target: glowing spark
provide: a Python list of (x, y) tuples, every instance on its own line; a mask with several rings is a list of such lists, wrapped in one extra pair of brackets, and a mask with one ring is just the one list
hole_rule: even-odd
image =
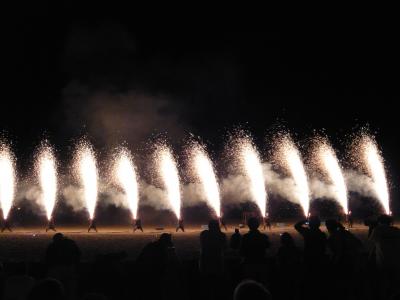
[(116, 162), (115, 169), (115, 175), (118, 183), (120, 187), (124, 190), (126, 197), (133, 219), (136, 219), (138, 206), (139, 196), (137, 177), (130, 153), (127, 149), (122, 149), (119, 154)]
[(220, 209), (221, 209), (219, 188), (216, 176), (214, 170), (212, 162), (205, 151), (202, 147), (198, 145), (193, 148), (193, 156), (194, 164), (196, 175), (198, 179), (201, 183), (208, 203), (214, 211), (219, 218), (220, 216)]
[(264, 218), (266, 215), (266, 207), (267, 195), (264, 182), (264, 177), (262, 167), (262, 165), (259, 154), (257, 150), (249, 138), (242, 138), (239, 143), (239, 153), (242, 165), (242, 166), (250, 184), (250, 189), (253, 199), (259, 208), (262, 215)]
[(42, 202), (45, 208), (48, 220), (50, 220), (52, 216), (53, 210), (56, 202), (57, 192), (57, 173), (56, 164), (52, 148), (44, 144), (41, 149), (37, 158), (36, 165), (40, 185), (42, 193)]
[(367, 170), (373, 181), (373, 187), (375, 191), (377, 197), (384, 209), (386, 214), (390, 214), (389, 199), (389, 194), (387, 181), (384, 163), (377, 146), (373, 139), (365, 135), (362, 139), (362, 143), (361, 145), (363, 153), (363, 157), (366, 165)]
[(94, 151), (91, 145), (86, 143), (82, 143), (79, 148), (77, 152), (77, 172), (84, 190), (84, 198), (86, 203), (86, 207), (88, 211), (90, 219), (93, 220), (95, 211), (98, 193), (98, 173), (97, 169), (95, 156)]
[(303, 209), (305, 216), (308, 216), (309, 212), (309, 208), (310, 194), (307, 175), (300, 155), (299, 151), (293, 142), (288, 136), (283, 137), (279, 144), (280, 151), (282, 154), (282, 158), (283, 162), (286, 166), (290, 173), (294, 181), (296, 186), (296, 190), (295, 195)]
[(323, 167), (335, 189), (336, 199), (342, 207), (345, 213), (348, 214), (348, 208), (347, 189), (342, 171), (335, 153), (331, 146), (327, 142), (323, 142), (319, 147), (318, 151), (318, 155)]
[(0, 200), (1, 208), (3, 212), (3, 216), (6, 221), (7, 218), (13, 203), (14, 198), (16, 177), (15, 172), (15, 168), (14, 157), (10, 150), (8, 146), (0, 144)]
[(160, 145), (156, 152), (158, 162), (159, 172), (160, 174), (167, 192), (167, 197), (173, 211), (178, 219), (180, 219), (181, 207), (181, 202), (180, 183), (178, 169), (172, 153), (168, 147), (164, 145)]

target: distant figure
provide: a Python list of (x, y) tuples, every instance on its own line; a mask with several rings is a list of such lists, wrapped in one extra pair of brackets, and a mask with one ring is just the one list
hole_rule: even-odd
[(183, 219), (179, 219), (178, 221), (178, 225), (176, 229), (176, 233), (177, 231), (178, 233), (179, 229), (183, 232), (185, 232)]
[(258, 282), (253, 280), (245, 280), (238, 284), (238, 285), (235, 289), (233, 299), (236, 300), (249, 300), (247, 299), (256, 300), (268, 300), (272, 299), (272, 297), (270, 293), (265, 287), (265, 286)]
[(249, 232), (243, 235), (242, 241), (240, 249), (240, 253), (244, 258), (245, 263), (253, 263), (264, 262), (265, 260), (266, 249), (270, 248), (270, 242), (268, 237), (266, 234), (262, 234), (258, 229), (260, 224), (257, 218), (252, 217), (248, 219)]
[(134, 227), (133, 231), (135, 232), (137, 230), (141, 230), (141, 232), (143, 232), (142, 223), (141, 224), (141, 219), (136, 219), (134, 222)]
[(6, 218), (4, 221), (3, 219), (3, 224), (1, 230), (2, 234), (5, 230), (9, 230), (7, 231), (12, 232), (12, 230), (8, 220)]
[(88, 229), (88, 233), (89, 232), (93, 229), (96, 233), (98, 232), (95, 220), (93, 219), (91, 219), (90, 222)]
[(222, 217), (220, 217), (219, 219), (218, 217), (219, 225), (219, 226), (224, 228), (225, 230), (226, 231), (227, 231), (227, 227)]
[(239, 250), (240, 248), (242, 237), (240, 233), (238, 228), (235, 228), (235, 232), (234, 233), (231, 237), (230, 242), (230, 248), (234, 250)]
[(27, 298), (29, 300), (63, 300), (67, 299), (62, 284), (57, 280), (48, 278), (38, 282), (32, 289), (29, 294)]
[(264, 221), (264, 231), (267, 227), (268, 230), (271, 230), (271, 223), (270, 218), (268, 214), (266, 214), (266, 216), (263, 221)]
[(369, 238), (370, 248), (370, 256), (375, 258), (378, 275), (380, 282), (380, 294), (382, 299), (386, 299), (397, 290), (400, 283), (400, 229), (394, 226), (392, 217), (388, 215), (380, 215), (377, 220), (377, 225), (373, 230)]
[(201, 231), (200, 238), (200, 246), (201, 250), (200, 259), (200, 272), (207, 274), (218, 275), (222, 274), (224, 266), (224, 253), (227, 245), (226, 236), (221, 230), (219, 224), (218, 220), (211, 220), (208, 225), (208, 230)]
[(320, 229), (320, 219), (315, 216), (311, 216), (308, 222), (308, 226), (306, 225), (307, 221), (306, 219), (295, 224), (295, 229), (303, 236), (304, 242), (304, 255), (305, 263), (310, 267), (320, 267), (320, 264), (324, 262), (325, 258), (326, 246), (326, 235)]
[(348, 226), (348, 228), (352, 228), (353, 226), (353, 222), (352, 211), (349, 211), (346, 215), (346, 222)]
[(57, 231), (55, 227), (55, 225), (53, 219), (51, 218), (48, 222), (48, 224), (46, 228), (46, 232), (49, 232), (47, 231), (51, 230), (55, 232)]

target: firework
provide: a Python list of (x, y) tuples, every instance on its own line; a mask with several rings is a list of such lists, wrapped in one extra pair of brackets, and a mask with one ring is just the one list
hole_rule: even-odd
[(4, 220), (7, 220), (8, 215), (11, 209), (13, 203), (15, 191), (16, 176), (15, 171), (15, 160), (13, 155), (9, 147), (4, 144), (0, 144), (0, 202)]
[(123, 148), (120, 151), (116, 160), (115, 165), (114, 175), (117, 182), (120, 187), (124, 190), (127, 202), (132, 215), (132, 219), (136, 219), (137, 215), (138, 206), (139, 198), (139, 193), (138, 189), (137, 176), (131, 155), (127, 149)]
[(386, 175), (383, 159), (376, 143), (374, 139), (370, 136), (366, 134), (363, 134), (358, 141), (358, 145), (361, 152), (361, 162), (364, 166), (369, 175), (373, 181), (373, 188), (375, 192), (377, 198), (380, 202), (385, 211), (386, 214), (390, 214), (389, 197), (388, 185)]
[(257, 205), (263, 217), (267, 216), (266, 215), (266, 207), (267, 195), (265, 187), (263, 171), (260, 156), (255, 146), (251, 140), (251, 138), (247, 136), (248, 137), (242, 137), (237, 140), (238, 146), (238, 153), (242, 169), (249, 181), (251, 195), (253, 200)]
[(317, 155), (320, 163), (323, 170), (329, 178), (330, 182), (334, 186), (335, 198), (339, 203), (342, 207), (346, 216), (348, 213), (348, 206), (347, 189), (344, 177), (342, 171), (335, 153), (330, 144), (325, 140), (321, 140), (318, 146)]
[(191, 155), (193, 163), (194, 171), (196, 177), (200, 182), (202, 186), (205, 197), (207, 201), (210, 206), (214, 211), (217, 217), (220, 218), (221, 214), (220, 212), (221, 208), (220, 193), (217, 178), (214, 169), (213, 164), (211, 160), (207, 154), (204, 148), (198, 144), (195, 144), (191, 150)]
[(95, 154), (93, 148), (90, 144), (85, 142), (81, 142), (78, 147), (76, 154), (76, 171), (79, 179), (83, 188), (84, 200), (89, 214), (90, 220), (93, 220), (97, 201), (98, 191), (98, 172), (96, 162)]
[(158, 171), (160, 176), (162, 180), (167, 193), (167, 198), (176, 217), (180, 220), (181, 214), (181, 201), (180, 182), (179, 175), (176, 162), (172, 153), (171, 149), (165, 145), (158, 145), (155, 153), (156, 159), (158, 166)]
[(36, 170), (41, 190), (41, 197), (42, 203), (45, 209), (47, 218), (49, 220), (51, 219), (57, 196), (57, 174), (56, 161), (53, 153), (53, 149), (49, 146), (47, 142), (44, 142), (41, 147), (38, 154), (36, 161)]
[(310, 194), (307, 175), (302, 160), (299, 150), (289, 136), (285, 135), (280, 138), (277, 144), (277, 152), (280, 163), (288, 170), (292, 177), (294, 181), (295, 185), (295, 191), (294, 195), (301, 206), (306, 217), (309, 215), (309, 208)]

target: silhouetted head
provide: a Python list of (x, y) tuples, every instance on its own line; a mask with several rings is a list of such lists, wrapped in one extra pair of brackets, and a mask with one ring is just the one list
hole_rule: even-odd
[(387, 225), (389, 226), (393, 224), (393, 218), (390, 216), (385, 214), (378, 216), (377, 223), (380, 225)]
[(235, 228), (235, 233), (238, 234), (239, 234), (239, 229), (237, 228)]
[(294, 243), (293, 237), (287, 232), (283, 232), (285, 233), (282, 233), (280, 237), (280, 241), (282, 246), (288, 246), (288, 247), (296, 245)]
[(338, 230), (338, 222), (336, 220), (332, 219), (329, 219), (325, 221), (325, 225), (326, 227), (330, 234), (331, 233), (332, 233)]
[(63, 287), (61, 283), (57, 280), (49, 278), (41, 281), (36, 284), (32, 289), (29, 294), (27, 299), (30, 300), (62, 300), (66, 299)]
[(321, 223), (321, 222), (318, 216), (311, 216), (309, 219), (309, 227), (312, 229), (318, 229), (320, 227)]
[(234, 291), (234, 295), (233, 299), (236, 300), (245, 300), (249, 299), (256, 300), (267, 300), (272, 299), (272, 297), (270, 293), (262, 284), (257, 282), (253, 280), (245, 280), (238, 284)]
[(208, 224), (208, 227), (209, 231), (214, 231), (212, 232), (219, 231), (220, 231), (219, 222), (216, 220), (210, 220)]
[(162, 246), (167, 247), (173, 247), (172, 239), (172, 235), (168, 233), (164, 233), (160, 235), (159, 242)]
[(249, 217), (247, 224), (250, 230), (257, 230), (260, 224), (259, 220), (257, 218), (253, 217), (252, 217), (250, 219)]
[(64, 239), (64, 235), (61, 233), (56, 233), (55, 235), (54, 233), (53, 240), (55, 242), (56, 242), (60, 241)]

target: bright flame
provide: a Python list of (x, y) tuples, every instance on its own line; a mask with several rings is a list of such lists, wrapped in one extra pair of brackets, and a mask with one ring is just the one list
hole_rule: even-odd
[(77, 162), (78, 174), (82, 185), (84, 190), (84, 198), (86, 203), (86, 207), (88, 211), (90, 219), (93, 220), (95, 211), (98, 193), (98, 173), (96, 163), (95, 155), (92, 146), (89, 144), (82, 143), (80, 146), (77, 153)]
[(193, 155), (194, 165), (196, 173), (197, 178), (201, 183), (208, 203), (214, 211), (219, 218), (220, 216), (221, 205), (220, 200), (220, 193), (218, 184), (216, 176), (214, 170), (212, 162), (205, 151), (201, 146), (198, 146), (193, 149)]
[(57, 194), (57, 175), (56, 162), (54, 157), (52, 148), (48, 146), (43, 146), (38, 156), (37, 160), (37, 164), (36, 168), (38, 173), (39, 181), (42, 193), (42, 202), (45, 208), (48, 220), (51, 219), (56, 200)]
[(0, 200), (1, 208), (3, 212), (3, 216), (6, 221), (14, 199), (16, 178), (14, 164), (14, 157), (7, 145), (0, 145)]
[(173, 211), (178, 219), (180, 219), (181, 207), (181, 202), (180, 183), (178, 171), (177, 166), (171, 151), (167, 146), (161, 146), (158, 147), (157, 153), (159, 172), (160, 174), (167, 192), (167, 197)]
[(319, 147), (318, 151), (318, 155), (323, 167), (335, 189), (335, 194), (336, 199), (342, 207), (345, 213), (348, 214), (348, 206), (347, 189), (344, 177), (342, 171), (335, 153), (331, 146), (327, 142), (323, 142)]
[(252, 197), (255, 202), (259, 208), (262, 215), (264, 218), (266, 215), (266, 207), (267, 195), (265, 187), (262, 165), (259, 154), (257, 150), (249, 138), (243, 138), (240, 142), (239, 147), (240, 145), (239, 153), (241, 160), (242, 166), (250, 184), (250, 189)]
[(384, 163), (377, 146), (375, 142), (369, 137), (365, 136), (362, 140), (363, 155), (367, 169), (373, 181), (373, 186), (377, 197), (381, 203), (384, 209), (386, 214), (390, 214), (389, 199), (389, 194), (387, 181)]
[(309, 216), (310, 194), (307, 175), (300, 155), (299, 151), (293, 142), (288, 136), (282, 138), (279, 145), (282, 156), (283, 161), (290, 173), (295, 183), (296, 187), (296, 191), (295, 195), (303, 209), (305, 216)]
[(124, 190), (126, 197), (127, 202), (131, 212), (133, 219), (136, 219), (137, 215), (139, 196), (137, 177), (130, 153), (127, 149), (122, 149), (117, 159), (115, 167), (115, 175), (118, 183), (120, 187)]

